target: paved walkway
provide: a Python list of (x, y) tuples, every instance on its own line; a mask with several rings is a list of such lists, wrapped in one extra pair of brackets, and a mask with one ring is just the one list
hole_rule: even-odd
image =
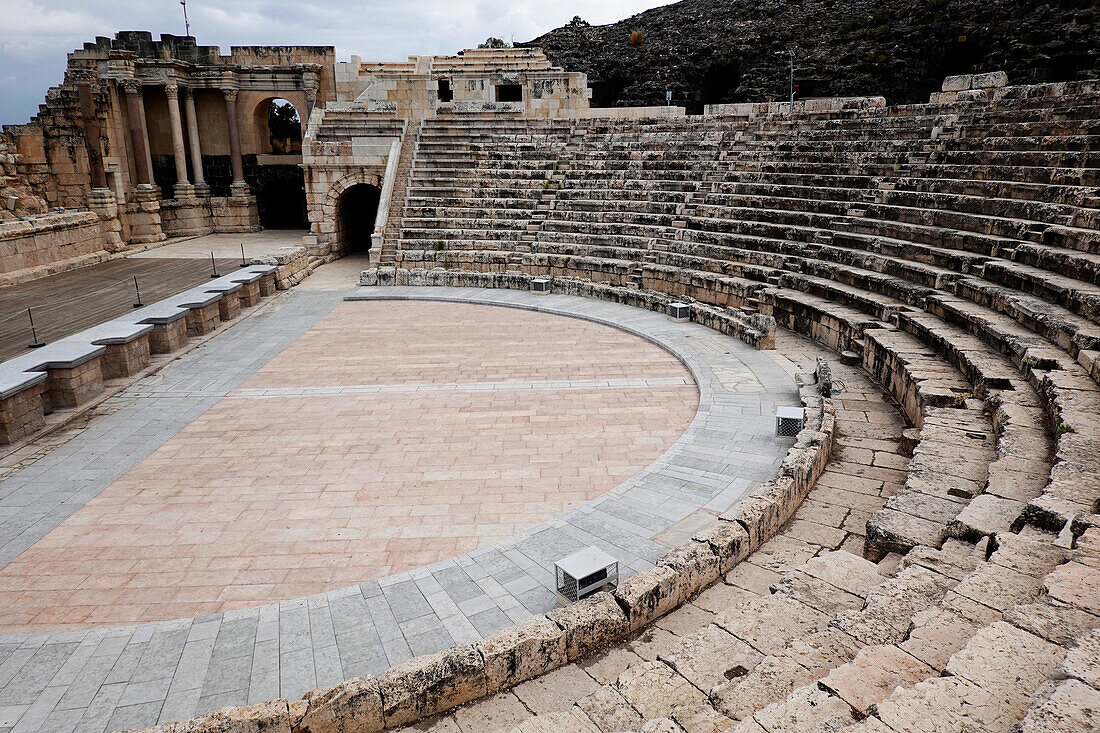
[[(288, 697), (362, 673), (378, 672), (411, 656), (476, 639), (554, 605), (549, 563), (579, 547), (596, 543), (619, 557), (624, 574), (649, 566), (663, 551), (735, 500), (749, 486), (772, 476), (786, 448), (772, 439), (773, 406), (797, 400), (793, 382), (772, 357), (695, 324), (676, 324), (659, 314), (596, 301), (560, 296), (538, 297), (522, 292), (439, 289), (362, 288), (355, 297), (441, 297), (539, 308), (617, 326), (666, 347), (687, 365), (699, 388), (699, 410), (690, 426), (660, 458), (619, 486), (573, 510), (492, 546), (412, 571), (295, 600), (180, 620), (137, 626), (0, 637), (0, 731), (106, 731), (185, 718), (227, 705)], [(180, 360), (172, 369), (118, 397), (125, 405), (41, 460), (0, 484), (0, 565), (8, 563), (251, 377), (342, 302), (339, 291), (292, 292), (276, 310), (242, 321)]]
[(282, 247), (300, 244), (302, 231), (266, 231), (253, 234), (213, 235), (186, 240), (116, 259), (24, 283), (0, 288), (0, 361), (29, 352), (31, 333), (26, 309), (30, 306), (38, 338), (46, 342), (60, 339), (130, 312), (137, 296), (134, 283), (136, 276), (142, 301), (147, 304), (166, 298), (205, 282), (211, 275), (210, 253), (214, 252), (219, 274), (231, 272), (241, 264), (241, 243), (250, 259)]
[[(678, 438), (697, 412), (697, 390), (682, 363), (659, 347), (617, 329), (583, 320), (481, 305), (422, 302), (344, 302), (234, 390), (0, 570), (0, 633), (52, 631), (189, 617), (321, 593), (441, 561), (509, 537), (605, 493), (655, 460)], [(157, 399), (166, 396), (162, 383), (131, 387), (130, 396)], [(211, 390), (190, 384), (180, 396), (206, 396)]]

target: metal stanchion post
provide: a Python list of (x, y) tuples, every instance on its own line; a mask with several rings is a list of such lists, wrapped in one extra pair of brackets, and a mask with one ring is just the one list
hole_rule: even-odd
[(45, 343), (40, 341), (37, 336), (33, 320), (33, 316), (30, 307), (27, 307), (27, 313), (30, 324), (30, 327), (32, 335), (32, 341), (28, 345), (29, 348), (39, 348), (45, 346)]

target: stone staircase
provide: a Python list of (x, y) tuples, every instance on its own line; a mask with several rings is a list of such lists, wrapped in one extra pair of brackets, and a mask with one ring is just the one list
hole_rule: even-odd
[(392, 266), (396, 260), (397, 244), (401, 235), (401, 222), (404, 216), (406, 199), (410, 174), (415, 164), (416, 155), (420, 141), (420, 129), (422, 122), (419, 118), (409, 119), (405, 133), (395, 177), (395, 184), (392, 192), (386, 226), (383, 232), (383, 243), (379, 261), (380, 266)]

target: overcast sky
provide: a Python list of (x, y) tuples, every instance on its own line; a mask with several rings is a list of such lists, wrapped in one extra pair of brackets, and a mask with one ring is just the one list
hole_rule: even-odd
[[(667, 4), (668, 0), (361, 0), (187, 0), (192, 33), (200, 44), (221, 46), (226, 53), (230, 45), (335, 45), (339, 61), (354, 53), (368, 60), (399, 60), (411, 54), (449, 53), (475, 45), (490, 36), (527, 41), (579, 15), (594, 25), (612, 22), (649, 8)], [(66, 54), (98, 35), (112, 36), (118, 30), (149, 30), (157, 37), (162, 33), (184, 35), (183, 16), (179, 0), (0, 0), (0, 124), (24, 123), (36, 112), (48, 88), (62, 80)]]

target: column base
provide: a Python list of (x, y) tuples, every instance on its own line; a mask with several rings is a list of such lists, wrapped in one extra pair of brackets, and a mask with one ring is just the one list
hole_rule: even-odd
[(199, 182), (192, 185), (196, 196), (202, 198), (209, 198), (211, 194), (209, 185), (204, 182)]
[(88, 195), (88, 207), (97, 214), (101, 222), (104, 249), (109, 252), (118, 252), (123, 250), (124, 246), (120, 234), (122, 226), (119, 216), (119, 206), (114, 192), (108, 188), (97, 188), (90, 191)]
[(173, 190), (174, 199), (188, 199), (195, 198), (196, 188), (188, 182), (179, 182), (174, 185)]
[(251, 196), (251, 190), (248, 184), (244, 182), (235, 182), (231, 184), (230, 191), (230, 195), (234, 197), (241, 196)]
[(160, 210), (162, 231), (170, 237), (199, 236), (212, 233), (214, 229), (209, 198), (201, 198), (190, 191), (191, 187), (184, 189), (177, 188), (175, 198), (162, 201)]
[(243, 185), (239, 188), (235, 183), (229, 197), (211, 197), (211, 209), (213, 217), (213, 225), (216, 232), (233, 233), (256, 232), (261, 230), (255, 196), (251, 195), (247, 185)]
[(160, 206), (160, 193), (159, 188), (151, 184), (139, 184), (131, 195), (130, 201), (125, 208), (129, 226), (129, 235), (128, 240), (130, 244), (162, 242), (166, 238), (161, 227)]

